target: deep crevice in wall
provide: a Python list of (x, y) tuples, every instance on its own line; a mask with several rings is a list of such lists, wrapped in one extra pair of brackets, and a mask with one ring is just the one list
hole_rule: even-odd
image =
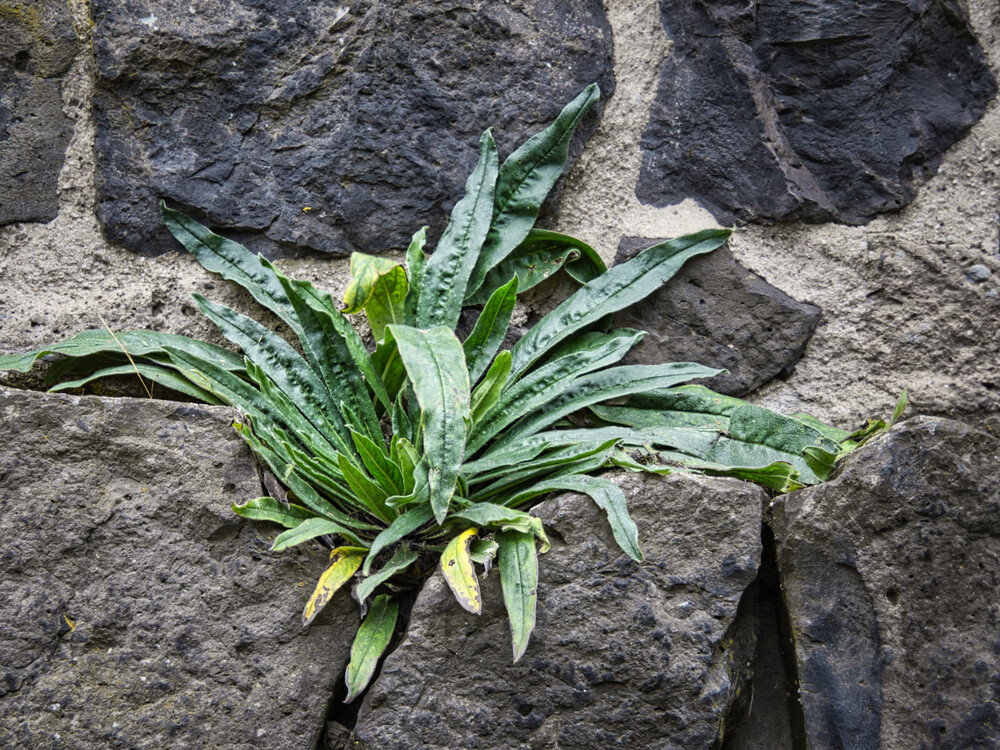
[(422, 586), (395, 595), (399, 605), (399, 612), (396, 627), (389, 645), (379, 661), (374, 674), (367, 688), (349, 704), (343, 703), (347, 695), (346, 678), (346, 665), (339, 675), (328, 704), (322, 730), (314, 750), (342, 750), (347, 747), (352, 731), (356, 724), (360, 710), (371, 688), (377, 683), (386, 659), (393, 653), (405, 637), (410, 621), (412, 609)]
[(749, 700), (740, 701), (733, 716), (727, 722), (727, 730), (720, 750), (807, 750), (804, 717), (798, 699), (798, 676), (790, 620), (781, 590), (774, 536), (770, 528), (766, 524), (762, 528), (763, 553), (757, 579), (751, 588), (757, 587), (757, 604), (758, 636)]

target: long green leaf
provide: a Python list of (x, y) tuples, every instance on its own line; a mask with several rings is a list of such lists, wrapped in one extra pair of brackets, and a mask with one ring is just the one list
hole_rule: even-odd
[(465, 451), (466, 422), (470, 417), (470, 401), (469, 384), (463, 349), (451, 330), (444, 327), (437, 327), (426, 331), (405, 326), (391, 326), (390, 330), (395, 339), (421, 409), (424, 453), (428, 461), (431, 505), (438, 523), (442, 523), (447, 514), (448, 505), (454, 492)]
[(385, 491), (390, 495), (403, 493), (404, 489), (401, 467), (385, 454), (385, 449), (366, 436), (352, 430), (351, 435), (360, 456), (368, 472)]
[(194, 294), (195, 299), (203, 313), (216, 324), (224, 335), (243, 350), (247, 357), (283, 392), (291, 399), (302, 413), (319, 432), (333, 441), (342, 453), (353, 453), (345, 420), (326, 387), (317, 374), (290, 344), (256, 321), (222, 305), (212, 303), (200, 295)]
[(181, 335), (139, 330), (120, 331), (113, 335), (105, 329), (88, 329), (74, 335), (62, 342), (29, 353), (0, 355), (0, 370), (28, 371), (39, 357), (50, 354), (62, 354), (75, 359), (97, 354), (123, 355), (122, 345), (134, 359), (164, 352), (166, 347), (192, 354), (234, 373), (243, 373), (243, 357), (223, 348)]
[(563, 266), (571, 277), (583, 285), (605, 272), (607, 268), (603, 261), (593, 248), (579, 239), (552, 231), (532, 228), (524, 241), (504, 260), (490, 270), (478, 291), (465, 300), (467, 304), (482, 304), (501, 285), (514, 274), (519, 280), (519, 291), (523, 292), (549, 278)]
[(490, 297), (483, 309), (472, 331), (463, 343), (471, 383), (477, 383), (490, 364), (503, 342), (509, 327), (518, 289), (518, 280), (515, 276), (506, 284), (498, 288)]
[(732, 232), (725, 230), (710, 229), (681, 237), (653, 246), (626, 263), (612, 267), (608, 272), (589, 282), (559, 305), (523, 337), (512, 350), (513, 358), (512, 377), (517, 377), (548, 350), (574, 333), (588, 327), (607, 315), (634, 304), (651, 294), (676, 273), (687, 259), (696, 255), (709, 252), (723, 244)]
[(357, 600), (363, 602), (374, 592), (376, 588), (397, 573), (404, 570), (418, 560), (418, 554), (407, 547), (402, 547), (395, 554), (379, 571), (365, 578), (357, 587)]
[(497, 534), (499, 548), (498, 562), (504, 599), (511, 628), (513, 652), (513, 659), (516, 663), (525, 652), (535, 624), (538, 580), (537, 559), (533, 534), (517, 531), (507, 531)]
[(497, 150), (491, 134), (488, 129), (480, 138), (480, 155), (478, 165), (468, 179), (464, 196), (453, 209), (450, 220), (435, 250), (422, 272), (418, 298), (416, 325), (421, 328), (436, 326), (456, 327), (460, 314), (465, 290), (477, 256), (489, 230), (493, 213), (494, 191), (498, 170)]
[(373, 676), (379, 659), (390, 643), (398, 614), (398, 602), (386, 595), (379, 595), (374, 601), (354, 640), (346, 673), (346, 682), (348, 693), (344, 703), (350, 703), (365, 689)]
[(504, 531), (513, 530), (533, 534), (542, 544), (542, 553), (548, 552), (550, 544), (540, 519), (523, 511), (487, 502), (478, 502), (453, 513), (449, 519), (462, 519), (481, 527), (489, 526), (498, 528)]
[(203, 225), (179, 211), (169, 208), (161, 201), (160, 212), (166, 226), (173, 235), (206, 269), (242, 286), (262, 305), (276, 314), (298, 335), (301, 331), (295, 312), (286, 297), (284, 291), (273, 270), (262, 256), (254, 254), (238, 243), (216, 234)]
[(509, 281), (512, 277), (518, 280), (519, 291), (523, 292), (531, 289), (555, 275), (567, 262), (578, 258), (577, 252), (570, 249), (552, 251), (548, 249), (537, 250), (523, 249), (523, 245), (514, 251), (505, 259), (488, 272), (480, 289), (465, 301), (467, 305), (480, 305), (485, 303), (495, 291)]
[[(265, 462), (276, 476), (290, 491), (294, 497), (317, 514), (335, 522), (352, 531), (341, 534), (357, 544), (365, 544), (362, 535), (377, 531), (377, 527), (348, 515), (331, 504), (306, 477), (310, 476), (308, 470), (293, 463), (263, 442), (245, 425), (238, 423), (234, 425), (238, 433)], [(346, 493), (351, 510), (365, 510), (365, 506)]]
[(324, 518), (314, 517), (303, 521), (293, 528), (287, 530), (279, 535), (272, 544), (272, 550), (279, 551), (299, 544), (322, 535), (341, 535), (349, 538), (355, 536), (352, 532), (331, 520)]
[(408, 281), (408, 290), (404, 305), (404, 322), (408, 325), (416, 325), (417, 319), (417, 307), (419, 299), (419, 290), (422, 285), (422, 278), (427, 261), (423, 249), (426, 243), (426, 232), (428, 227), (424, 226), (414, 234), (406, 251), (406, 269)]
[(363, 575), (368, 576), (372, 565), (377, 555), (384, 549), (410, 535), (433, 518), (433, 513), (428, 506), (418, 506), (404, 513), (398, 517), (373, 540), (367, 557), (364, 562)]
[(244, 518), (274, 522), (289, 528), (293, 528), (299, 525), (302, 521), (315, 517), (315, 513), (307, 508), (293, 504), (284, 504), (271, 497), (260, 497), (241, 504), (233, 503), (232, 507), (234, 512)]
[(612, 448), (620, 441), (616, 438), (602, 440), (592, 440), (576, 443), (547, 452), (535, 458), (509, 463), (481, 473), (472, 473), (467, 466), (463, 469), (469, 477), (469, 482), (472, 487), (481, 487), (486, 492), (495, 492), (541, 474), (547, 474), (581, 459), (596, 455), (609, 455)]
[(506, 431), (500, 439), (499, 445), (521, 436), (529, 435), (552, 424), (568, 414), (596, 403), (656, 388), (666, 388), (688, 380), (709, 377), (718, 374), (719, 370), (691, 363), (672, 363), (660, 365), (635, 365), (615, 367), (585, 376), (574, 381), (572, 388), (558, 394), (546, 404), (545, 409), (525, 416)]
[(370, 479), (345, 456), (342, 453), (339, 457), (339, 467), (354, 494), (364, 505), (371, 514), (385, 523), (391, 523), (394, 517), (394, 513), (386, 507), (385, 501), (391, 494), (378, 484)]
[[(382, 379), (376, 370), (369, 354), (356, 330), (341, 315), (328, 292), (316, 289), (307, 281), (288, 279), (289, 283), (307, 304), (320, 314), (317, 319), (337, 353), (338, 360), (348, 367), (351, 360), (360, 371), (364, 380), (384, 407), (389, 410), (392, 403)], [(339, 351), (339, 341), (344, 343), (347, 351)], [(353, 374), (349, 382), (356, 382)]]
[(76, 380), (62, 382), (50, 388), (52, 392), (64, 391), (81, 387), (95, 380), (107, 377), (118, 376), (134, 376), (138, 370), (140, 376), (152, 382), (179, 393), (209, 404), (220, 405), (222, 401), (209, 392), (195, 385), (181, 374), (167, 367), (139, 362), (132, 364), (126, 364), (103, 368)]
[(535, 223), (540, 207), (564, 169), (572, 136), (582, 117), (601, 96), (597, 84), (591, 84), (564, 108), (552, 125), (531, 138), (506, 159), (498, 174), (491, 227), (476, 262), (465, 293), (466, 299), (475, 294), (482, 284), (489, 270), (505, 259), (525, 238)]
[(472, 420), (474, 424), (480, 421), (487, 412), (497, 403), (500, 398), (510, 370), (512, 360), (509, 351), (505, 350), (498, 354), (482, 382), (474, 390), (471, 395), (471, 410)]
[[(367, 394), (365, 373), (360, 365), (368, 363), (369, 383), (381, 385), (381, 380), (375, 376), (366, 351), (356, 352), (349, 341), (350, 336), (345, 330), (345, 325), (339, 313), (331, 313), (318, 304), (312, 305), (303, 294), (311, 294), (306, 287), (278, 273), (278, 277), (299, 319), (302, 331), (301, 340), (307, 361), (324, 385), (333, 403), (344, 404), (362, 418), (360, 426), (371, 439), (381, 439), (381, 433), (374, 407)], [(386, 395), (383, 388), (379, 398)], [(352, 328), (350, 333), (357, 337)]]
[(508, 501), (511, 505), (518, 505), (534, 497), (556, 490), (572, 491), (590, 496), (598, 507), (606, 513), (614, 537), (620, 548), (634, 560), (641, 561), (643, 556), (638, 543), (638, 529), (628, 513), (626, 498), (620, 488), (610, 480), (600, 477), (573, 474), (542, 479), (533, 484), (530, 489)]
[(658, 426), (676, 426), (707, 427), (724, 431), (728, 430), (730, 416), (734, 410), (746, 404), (740, 399), (716, 393), (701, 385), (687, 385), (632, 396), (625, 407), (600, 405), (591, 406), (591, 411), (604, 421), (640, 428)]

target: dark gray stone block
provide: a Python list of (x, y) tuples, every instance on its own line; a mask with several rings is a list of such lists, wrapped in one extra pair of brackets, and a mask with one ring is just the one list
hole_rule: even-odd
[[(689, 361), (730, 371), (700, 382), (718, 392), (736, 396), (746, 395), (773, 378), (790, 374), (803, 352), (819, 321), (821, 310), (814, 305), (798, 302), (739, 265), (726, 246), (692, 259), (663, 287), (648, 298), (616, 315), (614, 325), (640, 329), (649, 332), (630, 352), (625, 362), (643, 364)], [(623, 237), (614, 263), (624, 262), (658, 241)]]
[(733, 480), (675, 475), (666, 479), (633, 474), (618, 477), (637, 525), (646, 561), (637, 565), (617, 549), (603, 514), (589, 498), (565, 493), (534, 509), (551, 531), (554, 547), (539, 559), (538, 620), (527, 651), (518, 663), (511, 665), (511, 640), (496, 570), (483, 583), (484, 612), (479, 618), (460, 609), (439, 573), (430, 579), (417, 599), (405, 639), (387, 659), (361, 710), (352, 747), (386, 750), (420, 747), (428, 749), (559, 748), (566, 750), (606, 748), (712, 748), (722, 734), (729, 709), (748, 685), (756, 638), (756, 619), (736, 615), (744, 592), (755, 578), (761, 554), (760, 521), (764, 492), (758, 487)]
[(642, 138), (643, 160), (637, 194), (641, 201), (661, 207), (694, 197), (723, 223), (796, 219), (865, 222), (878, 213), (898, 208), (910, 202), (920, 184), (937, 169), (941, 153), (982, 116), (997, 87), (958, 3), (951, 0), (924, 0), (908, 3), (891, 0), (823, 0), (805, 3), (788, 0), (762, 3), (661, 0), (662, 21), (674, 46), (661, 71), (657, 100)]
[(59, 0), (20, 1), (0, 6), (0, 156), (0, 225), (26, 221), (46, 222), (54, 219), (58, 211), (58, 178), (73, 128), (72, 123), (63, 111), (61, 85), (79, 48), (72, 17), (66, 3)]
[(324, 567), (325, 552), (318, 544), (276, 554), (269, 551), (275, 528), (245, 522), (231, 511), (231, 503), (262, 495), (252, 456), (230, 427), (233, 410), (161, 401), (60, 396), (0, 389), (0, 539), (0, 746), (7, 748), (313, 748), (322, 730), (331, 693), (344, 668), (359, 616), (351, 599), (340, 596), (310, 629), (302, 632), (300, 612), (315, 580)]
[[(357, 249), (374, 252), (405, 246), (414, 231), (429, 223), (432, 238), (439, 233), (476, 160), (479, 133), (492, 125), (502, 156), (545, 125), (585, 86), (597, 80), (608, 97), (613, 89), (610, 28), (600, 1), (520, 0), (511, 3), (414, 0), (318, 0), (200, 0), (196, 3), (94, 0), (95, 48), (99, 77), (96, 98), (99, 212), (108, 239), (149, 254), (178, 247), (161, 226), (155, 203), (161, 197), (270, 254), (293, 247), (338, 254)], [(592, 129), (596, 113), (583, 126)]]
[(1000, 440), (994, 435), (951, 420), (916, 416), (848, 458), (836, 477), (825, 484), (793, 493), (774, 503), (773, 520), (782, 586), (788, 608), (797, 657), (801, 699), (810, 748), (993, 748), (1000, 737), (1000, 608), (996, 594), (1000, 581)]

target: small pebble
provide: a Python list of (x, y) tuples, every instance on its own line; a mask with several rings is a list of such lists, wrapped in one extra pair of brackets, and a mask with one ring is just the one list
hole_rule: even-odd
[(965, 273), (966, 278), (970, 281), (976, 283), (984, 281), (991, 276), (991, 272), (989, 268), (984, 265), (978, 264), (969, 268)]

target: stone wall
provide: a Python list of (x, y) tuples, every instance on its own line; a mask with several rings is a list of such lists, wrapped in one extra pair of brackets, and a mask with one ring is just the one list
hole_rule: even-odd
[[(582, 237), (611, 263), (656, 240), (716, 224), (738, 226), (728, 247), (690, 266), (622, 322), (652, 331), (634, 360), (692, 359), (731, 370), (711, 385), (785, 412), (805, 411), (845, 428), (890, 409), (902, 387), (921, 414), (851, 460), (834, 482), (772, 502), (755, 488), (728, 480), (677, 479), (628, 485), (652, 563), (635, 567), (597, 533), (578, 555), (557, 546), (544, 562), (539, 635), (523, 661), (511, 667), (495, 610), (474, 621), (449, 604), (432, 578), (414, 604), (412, 624), (356, 716), (338, 707), (338, 688), (357, 614), (347, 605), (304, 633), (295, 624), (304, 589), (323, 567), (319, 549), (272, 557), (266, 527), (236, 521), (226, 506), (259, 492), (253, 465), (228, 430), (229, 412), (170, 404), (41, 395), (2, 386), (37, 387), (37, 378), (0, 376), (0, 524), (5, 542), (0, 558), (0, 745), (29, 747), (405, 747), (415, 735), (428, 747), (605, 747), (810, 748), (992, 747), (1000, 738), (997, 626), (1000, 378), (1000, 11), (994, 1), (696, 3), (691, 0), (321, 1), (17, 0), (0, 7), (0, 353), (36, 348), (87, 327), (148, 328), (222, 341), (189, 301), (193, 291), (245, 311), (253, 304), (172, 245), (156, 218), (160, 197), (271, 256), (284, 271), (336, 292), (344, 287), (350, 250), (393, 254), (424, 223), (436, 238), (472, 164), (478, 132), (492, 126), (503, 157), (592, 80), (604, 95), (574, 141), (568, 172), (544, 210), (541, 224)], [(537, 510), (568, 544), (593, 525), (591, 507), (566, 495)], [(526, 297), (526, 316), (551, 304), (548, 291)], [(465, 645), (433, 642), (442, 631)]]
[[(576, 158), (542, 223), (583, 237), (611, 262), (624, 241), (632, 246), (721, 222), (741, 225), (729, 246), (735, 261), (781, 294), (819, 309), (814, 330), (797, 322), (716, 325), (717, 350), (693, 349), (705, 364), (734, 368), (776, 332), (798, 331), (760, 375), (742, 378), (759, 402), (788, 411), (805, 410), (846, 427), (889, 406), (906, 386), (918, 412), (999, 420), (1000, 255), (1000, 116), (994, 95), (1000, 60), (1000, 18), (993, 2), (867, 3), (863, 13), (834, 0), (800, 11), (777, 4), (750, 18), (735, 4), (720, 4), (709, 18), (688, 2), (385, 3), (189, 2), (52, 1), (6, 5), (0, 16), (7, 42), (0, 61), (9, 72), (0, 116), (6, 137), (0, 183), (0, 330), (0, 352), (35, 347), (88, 326), (145, 327), (212, 338), (215, 334), (188, 302), (193, 290), (239, 306), (238, 294), (217, 284), (167, 241), (156, 217), (155, 200), (163, 197), (281, 259), (282, 268), (337, 290), (344, 285), (346, 251), (394, 251), (422, 223), (438, 232), (472, 163), (477, 132), (492, 125), (503, 153), (547, 121), (571, 95), (593, 80), (601, 82), (604, 100), (575, 143)], [(687, 320), (669, 330), (704, 330), (698, 297)], [(637, 315), (655, 334), (655, 313)]]

